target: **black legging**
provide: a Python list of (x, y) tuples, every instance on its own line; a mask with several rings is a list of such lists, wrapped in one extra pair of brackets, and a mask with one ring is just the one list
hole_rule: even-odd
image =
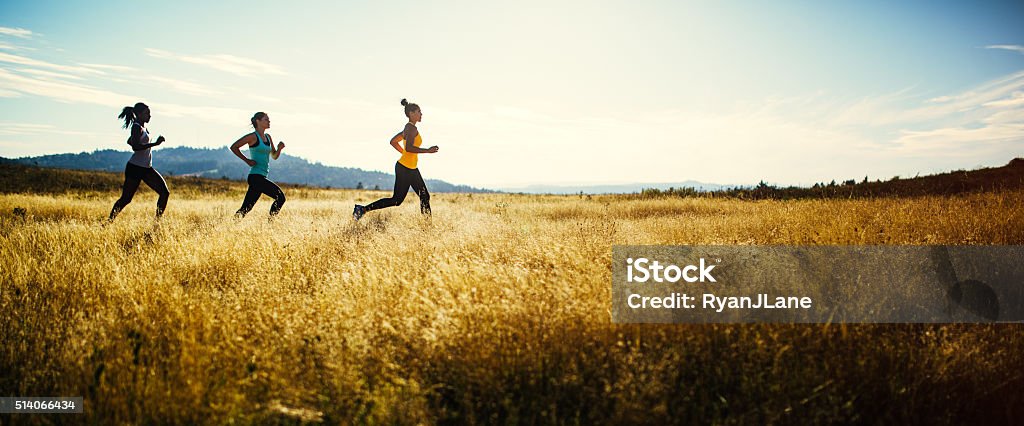
[(247, 179), (248, 183), (248, 189), (241, 207), (236, 213), (237, 216), (244, 217), (253, 207), (262, 194), (266, 194), (275, 200), (270, 209), (270, 215), (275, 215), (279, 213), (286, 200), (284, 193), (279, 186), (262, 175), (256, 174), (249, 174)]
[(365, 212), (383, 208), (401, 205), (405, 198), (410, 187), (416, 192), (420, 199), (421, 213), (430, 215), (431, 211), (429, 202), (430, 196), (424, 181), (418, 169), (410, 169), (396, 162), (395, 169), (396, 178), (392, 197), (378, 200), (366, 206)]
[(156, 216), (159, 217), (163, 214), (167, 204), (169, 196), (169, 190), (163, 177), (153, 167), (147, 168), (128, 163), (125, 169), (125, 180), (122, 186), (122, 195), (115, 203), (110, 213), (109, 220), (114, 220), (124, 207), (131, 202), (141, 182), (144, 182), (159, 195), (157, 205)]

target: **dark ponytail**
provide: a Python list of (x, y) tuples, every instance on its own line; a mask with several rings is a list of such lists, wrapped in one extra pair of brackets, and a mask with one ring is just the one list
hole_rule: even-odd
[(265, 112), (256, 112), (250, 121), (253, 128), (256, 129), (256, 123), (257, 121), (262, 119), (263, 118), (267, 115)]
[(401, 105), (403, 105), (404, 106), (405, 114), (408, 118), (410, 113), (416, 111), (420, 109), (418, 105), (414, 103), (409, 103), (404, 97), (401, 101)]
[(135, 117), (132, 106), (127, 106), (123, 108), (123, 109), (118, 118), (124, 120), (123, 128), (128, 128), (135, 121)]
[(143, 110), (148, 109), (147, 105), (141, 102), (137, 102), (134, 106), (125, 106), (122, 110), (117, 119), (123, 119), (124, 123), (123, 128), (127, 128), (136, 122), (137, 118)]

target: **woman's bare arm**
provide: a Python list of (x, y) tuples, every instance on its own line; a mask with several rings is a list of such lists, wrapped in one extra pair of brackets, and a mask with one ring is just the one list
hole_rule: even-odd
[(403, 133), (405, 141), (405, 148), (406, 152), (415, 153), (434, 153), (438, 151), (438, 146), (433, 146), (427, 149), (416, 147), (413, 144), (418, 133), (416, 127), (411, 124), (407, 124)]
[(248, 158), (243, 155), (240, 150), (241, 146), (246, 145), (251, 145), (251, 142), (254, 137), (251, 133), (247, 135), (242, 137), (232, 144), (230, 148), (233, 153), (239, 158), (243, 160), (244, 162), (250, 166), (254, 166), (256, 163), (255, 161)]
[(400, 143), (404, 138), (403, 133), (405, 132), (398, 132), (390, 141), (390, 145), (400, 153), (404, 153), (405, 152)]
[(275, 160), (277, 160), (285, 146), (283, 141), (279, 142), (275, 150), (275, 146), (272, 139), (270, 135), (267, 135), (271, 148), (271, 157)]

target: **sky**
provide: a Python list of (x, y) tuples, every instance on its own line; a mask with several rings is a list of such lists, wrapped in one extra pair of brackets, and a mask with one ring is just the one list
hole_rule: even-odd
[[(705, 183), (802, 185), (846, 179), (878, 179), (1003, 165), (1024, 151), (1024, 2), (864, 1), (695, 2), (685, 1), (563, 1), (471, 2), (464, 1), (196, 2), (63, 2), (7, 0), (0, 3), (0, 156), (8, 158), (103, 149), (129, 150), (117, 116), (122, 107), (141, 101), (152, 107), (151, 133), (166, 136), (165, 146), (225, 147), (250, 131), (249, 119), (257, 110), (269, 113), (273, 137), (287, 144), (284, 153), (324, 164), (390, 172), (398, 156), (387, 142), (407, 122), (399, 101), (404, 97), (422, 106), (424, 146), (439, 145), (440, 153), (419, 156), (424, 177), (498, 190), (535, 184), (558, 185), (700, 181)], [(160, 168), (159, 147), (154, 152), (154, 167)]]

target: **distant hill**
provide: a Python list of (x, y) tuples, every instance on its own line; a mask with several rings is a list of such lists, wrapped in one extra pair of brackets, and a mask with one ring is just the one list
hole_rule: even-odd
[[(0, 157), (0, 190), (0, 194), (14, 193), (59, 194), (95, 191), (111, 194), (118, 194), (124, 181), (123, 172), (114, 172), (41, 167), (26, 165), (18, 161)], [(194, 177), (166, 176), (166, 179), (174, 194), (223, 194), (231, 192), (244, 192), (246, 183), (224, 179), (211, 179)], [(280, 185), (287, 190), (311, 187), (289, 184)]]
[(819, 183), (811, 187), (778, 187), (762, 182), (754, 187), (729, 188), (706, 192), (698, 191), (688, 188), (678, 188), (671, 190), (647, 189), (635, 195), (642, 198), (668, 196), (697, 197), (726, 197), (746, 199), (785, 199), (832, 198), (899, 197), (933, 195), (948, 195), (964, 193), (1024, 188), (1024, 159), (1016, 158), (1003, 167), (983, 168), (969, 171), (959, 170), (940, 174), (909, 178), (895, 177), (887, 181), (849, 180), (841, 182)]
[[(357, 188), (361, 184), (362, 188), (388, 190), (394, 186), (394, 175), (386, 173), (355, 168), (326, 166), (319, 163), (312, 163), (300, 157), (285, 155), (271, 165), (272, 179), (277, 182), (332, 188)], [(160, 148), (154, 159), (154, 166), (163, 174), (169, 176), (190, 176), (220, 179), (245, 180), (249, 168), (226, 148), (209, 149), (186, 147)], [(69, 169), (121, 172), (131, 155), (129, 151), (99, 150), (74, 154), (60, 154), (19, 158), (12, 161), (25, 165)], [(426, 180), (428, 187), (432, 192), (494, 192), (464, 185), (458, 185), (439, 180)]]
[(688, 188), (700, 191), (713, 191), (725, 189), (730, 186), (688, 180), (683, 182), (669, 183), (639, 183), (595, 185), (534, 185), (512, 188), (501, 188), (505, 191), (535, 194), (577, 194), (581, 192), (588, 194), (611, 194), (634, 193), (640, 192), (646, 189), (654, 189), (666, 191), (678, 188)]
[[(576, 186), (538, 185), (504, 190), (512, 192), (559, 194), (599, 194), (622, 193), (641, 198), (670, 196), (693, 197), (721, 197), (753, 199), (845, 198), (936, 195), (947, 195), (969, 192), (1024, 188), (1024, 159), (1016, 158), (1004, 166), (967, 171), (963, 170), (911, 178), (893, 178), (886, 181), (848, 180), (840, 182), (820, 183), (810, 187), (779, 187), (762, 182), (756, 186), (728, 186), (691, 181), (675, 183)], [(62, 154), (14, 159), (0, 158), (0, 180), (6, 183), (16, 180), (27, 182), (21, 190), (19, 185), (0, 187), (0, 192), (49, 191), (47, 179), (66, 181), (65, 189), (105, 189), (112, 184), (115, 189), (122, 183), (120, 175), (130, 154), (124, 151), (101, 150), (90, 153)], [(209, 178), (183, 181), (193, 186), (222, 188), (214, 180), (228, 179), (244, 181), (248, 168), (226, 149), (206, 149), (179, 147), (161, 149), (156, 167), (167, 176)], [(394, 181), (393, 174), (349, 168), (327, 166), (286, 155), (272, 165), (275, 182), (330, 188), (355, 188), (361, 183), (364, 189), (390, 190)], [(432, 192), (495, 192), (437, 180), (427, 180)], [(15, 165), (114, 172), (114, 175), (94, 175), (87, 173), (38, 173), (30, 169), (10, 169)], [(29, 183), (36, 174), (45, 178), (43, 182)]]

